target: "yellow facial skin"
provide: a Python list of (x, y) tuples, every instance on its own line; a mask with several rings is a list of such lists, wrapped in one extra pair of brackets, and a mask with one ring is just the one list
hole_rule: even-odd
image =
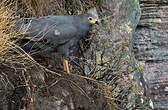
[(97, 21), (95, 18), (89, 17), (88, 18), (88, 19), (90, 23), (95, 24)]

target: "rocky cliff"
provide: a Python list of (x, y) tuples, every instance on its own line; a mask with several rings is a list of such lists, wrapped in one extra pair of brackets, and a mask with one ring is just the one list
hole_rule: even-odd
[[(133, 39), (133, 51), (135, 55), (135, 57), (143, 66), (144, 64), (144, 68), (138, 75), (141, 80), (141, 84), (144, 84), (143, 89), (146, 95), (152, 99), (155, 108), (160, 110), (161, 109), (168, 109), (168, 98), (167, 93), (168, 89), (168, 73), (167, 75), (168, 69), (168, 1), (166, 0), (140, 0), (140, 4), (142, 15), (139, 23), (134, 36)], [(144, 81), (142, 80), (144, 77)]]

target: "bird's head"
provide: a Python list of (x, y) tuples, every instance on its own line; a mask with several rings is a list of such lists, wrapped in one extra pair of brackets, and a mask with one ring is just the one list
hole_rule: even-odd
[(96, 8), (91, 8), (93, 9), (88, 10), (87, 14), (88, 12), (88, 19), (89, 23), (94, 24), (98, 24), (99, 22), (98, 14)]

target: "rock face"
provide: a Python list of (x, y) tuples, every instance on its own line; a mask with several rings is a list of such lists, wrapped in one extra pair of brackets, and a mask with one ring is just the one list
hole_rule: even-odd
[(133, 39), (133, 44), (134, 42), (133, 49), (135, 56), (135, 58), (145, 66), (144, 70), (138, 75), (144, 77), (145, 83), (141, 80), (141, 81), (144, 85), (143, 87), (145, 91), (144, 91), (146, 95), (152, 99), (155, 108), (160, 110), (161, 109), (168, 109), (168, 95), (167, 97), (168, 89), (168, 38), (168, 1), (166, 0), (140, 0), (140, 5), (142, 13), (142, 15), (140, 21), (136, 30), (136, 33)]
[[(3, 97), (0, 101), (0, 109), (3, 110), (19, 110), (28, 107), (31, 100), (30, 97), (32, 97), (34, 110), (106, 110), (107, 104), (106, 98), (104, 96), (101, 92), (99, 85), (97, 82), (86, 79), (76, 75), (69, 74), (63, 74), (63, 72), (61, 76), (58, 76), (50, 73), (45, 77), (43, 73), (42, 69), (37, 69), (36, 67), (26, 71), (27, 72), (23, 72), (26, 83), (25, 83), (22, 76), (17, 68), (15, 72), (15, 70), (11, 68), (4, 65), (0, 65), (0, 72), (4, 74), (0, 77), (5, 78), (5, 77), (8, 79), (3, 79), (3, 83), (7, 85), (5, 87), (2, 83), (1, 89), (1, 93), (0, 96)], [(41, 77), (43, 79), (38, 79)], [(115, 110), (115, 107), (112, 109)], [(30, 84), (26, 86), (26, 84)], [(0, 84), (1, 85), (2, 81)]]
[(106, 100), (102, 94), (94, 89), (95, 86), (96, 88), (96, 85), (91, 86), (90, 84), (92, 83), (93, 84), (92, 82), (87, 82), (85, 79), (70, 75), (66, 75), (68, 76), (63, 76), (61, 79), (60, 77), (52, 79), (51, 78), (47, 79), (45, 79), (49, 81), (48, 84), (49, 86), (46, 88), (42, 89), (42, 91), (34, 94), (35, 98), (34, 103), (35, 106), (34, 107), (35, 110), (81, 110), (106, 110), (106, 108), (105, 106), (107, 105)]
[[(105, 70), (107, 70), (104, 75), (103, 75), (98, 79), (101, 79), (107, 83), (111, 84), (112, 85), (113, 91), (111, 91), (116, 103), (120, 108), (118, 109), (122, 109), (124, 110), (128, 109), (129, 110), (133, 109), (133, 110), (138, 108), (137, 105), (142, 106), (140, 101), (136, 101), (139, 103), (135, 103), (136, 98), (133, 95), (133, 91), (129, 91), (132, 86), (130, 88), (128, 82), (131, 83), (131, 80), (126, 76), (124, 75), (129, 75), (133, 73), (131, 72), (127, 72), (128, 68), (130, 68), (129, 64), (123, 59), (127, 59), (130, 55), (132, 57), (131, 51), (131, 47), (129, 41), (131, 41), (137, 25), (139, 21), (141, 14), (141, 13), (138, 0), (102, 0), (100, 4), (101, 4), (102, 15), (106, 17), (102, 17), (102, 18), (106, 18), (107, 17), (102, 24), (104, 24), (100, 27), (101, 31), (101, 38), (100, 38), (103, 43), (97, 46), (98, 47), (99, 47), (101, 52), (98, 53), (103, 53), (102, 51), (104, 47), (104, 50), (103, 59), (102, 61), (107, 58), (110, 64), (108, 66), (112, 68), (112, 71), (107, 69)], [(108, 38), (108, 45), (106, 45), (106, 42), (103, 42), (105, 38)], [(119, 74), (124, 76), (124, 78), (119, 79)], [(120, 97), (119, 93), (123, 95)], [(127, 93), (126, 93), (122, 91), (127, 91)], [(105, 30), (104, 34), (103, 35), (103, 31)], [(115, 85), (116, 82), (117, 88)], [(140, 109), (144, 109), (146, 108), (142, 108)], [(133, 59), (132, 62), (134, 62)], [(134, 63), (131, 64), (134, 65)]]

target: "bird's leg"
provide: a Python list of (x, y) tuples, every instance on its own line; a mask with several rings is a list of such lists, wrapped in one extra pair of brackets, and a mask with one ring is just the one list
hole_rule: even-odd
[(70, 73), (68, 62), (63, 55), (62, 59), (63, 59), (64, 70), (68, 73)]

